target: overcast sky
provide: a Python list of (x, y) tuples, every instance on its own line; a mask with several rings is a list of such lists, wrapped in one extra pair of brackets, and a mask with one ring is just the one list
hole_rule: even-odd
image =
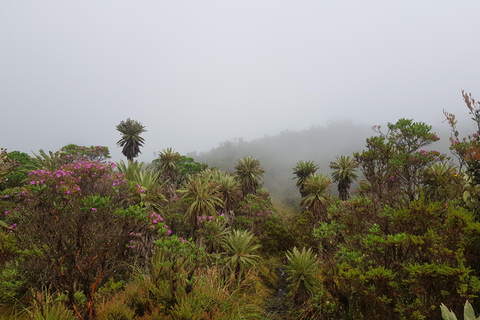
[(207, 151), (225, 140), (243, 136), (246, 141), (287, 130), (299, 130), (346, 118), (371, 125), (393, 122), (404, 116), (439, 127), (444, 118), (442, 108), (459, 115), (467, 114), (460, 92), (464, 89), (480, 99), (480, 1), (415, 0), (411, 1), (333, 1), (269, 0), (219, 1), (143, 0), (41, 1), (0, 0), (0, 147), (31, 153), (41, 149), (54, 151), (69, 143), (108, 146), (115, 161), (123, 158), (116, 143), (120, 137), (114, 126), (129, 117), (143, 123), (148, 131), (143, 135), (146, 141), (140, 160), (151, 161), (155, 152), (171, 146), (182, 154), (193, 151)]

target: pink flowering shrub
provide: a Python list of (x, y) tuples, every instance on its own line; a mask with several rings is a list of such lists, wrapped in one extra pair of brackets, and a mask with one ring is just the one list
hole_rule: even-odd
[(276, 212), (274, 208), (268, 193), (260, 193), (256, 195), (250, 194), (244, 197), (239, 203), (239, 207), (235, 212), (235, 219), (231, 228), (241, 230), (249, 230), (258, 238), (259, 242), (262, 246), (262, 251), (271, 254), (277, 254), (291, 249), (295, 244), (295, 240), (290, 228), (289, 223), (286, 219)]
[(238, 208), (235, 212), (235, 220), (233, 225), (234, 229), (251, 230), (259, 239), (262, 235), (262, 230), (266, 220), (271, 217), (274, 212), (274, 209), (268, 194), (263, 194), (257, 195), (249, 194), (242, 198)]
[[(69, 307), (73, 309), (79, 317), (88, 318), (94, 317), (95, 291), (110, 278), (128, 273), (131, 264), (144, 265), (148, 263), (158, 230), (157, 226), (160, 218), (146, 213), (141, 207), (133, 205), (130, 199), (127, 183), (122, 174), (113, 171), (115, 164), (95, 162), (76, 162), (62, 166), (59, 170), (52, 171), (38, 170), (29, 173), (29, 182), (25, 188), (19, 188), (0, 194), (0, 197), (9, 198), (15, 202), (16, 206), (3, 215), (9, 225), (13, 226), (12, 231), (20, 249), (25, 250), (24, 258), (20, 266), (29, 286), (39, 288), (50, 286), (59, 291), (66, 292)], [(88, 301), (86, 310), (81, 309), (73, 294), (78, 290), (84, 293)], [(132, 232), (137, 236), (138, 245), (134, 248), (129, 248)]]

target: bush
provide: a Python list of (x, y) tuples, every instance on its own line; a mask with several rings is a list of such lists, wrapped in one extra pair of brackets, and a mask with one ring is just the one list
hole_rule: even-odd
[[(429, 203), (422, 199), (410, 203), (409, 207), (394, 209), (386, 207), (376, 215), (371, 213), (371, 201), (367, 199), (353, 199), (330, 209), (333, 219), (330, 223), (323, 223), (314, 232), (320, 244), (322, 260), (322, 285), (315, 294), (315, 304), (336, 319), (439, 319), (438, 306), (442, 301), (458, 309), (466, 299), (473, 299), (480, 291), (480, 282), (477, 271), (477, 247), (480, 236), (479, 226), (471, 213), (463, 209), (451, 207), (446, 208), (443, 204)], [(332, 306), (325, 310), (327, 304)]]
[[(45, 286), (50, 286), (55, 290), (66, 292), (69, 307), (80, 312), (74, 294), (78, 289), (86, 295), (89, 309), (84, 311), (84, 316), (92, 316), (94, 312), (95, 291), (111, 277), (128, 273), (130, 264), (137, 262), (144, 265), (148, 262), (148, 256), (153, 248), (153, 241), (158, 228), (150, 223), (148, 216), (140, 207), (130, 206), (127, 182), (122, 175), (114, 172), (112, 164), (102, 164), (98, 162), (77, 162), (53, 171), (37, 170), (30, 173), (28, 187), (13, 192), (12, 197), (18, 205), (7, 215), (7, 221), (12, 224), (17, 224), (13, 231), (20, 247), (24, 252), (23, 261), (19, 266), (24, 273), (29, 285), (38, 290)], [(139, 260), (140, 256), (146, 260)]]

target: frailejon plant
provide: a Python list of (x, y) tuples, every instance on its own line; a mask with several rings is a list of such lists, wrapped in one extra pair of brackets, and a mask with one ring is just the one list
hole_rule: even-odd
[[(28, 187), (10, 191), (10, 198), (18, 205), (7, 214), (7, 223), (16, 225), (12, 230), (20, 248), (25, 251), (20, 268), (25, 274), (28, 285), (37, 289), (49, 284), (54, 289), (66, 293), (69, 307), (82, 319), (90, 319), (95, 316), (95, 293), (102, 284), (112, 277), (127, 273), (129, 269), (129, 264), (138, 261), (150, 252), (137, 245), (132, 248), (130, 241), (134, 233), (136, 242), (148, 247), (148, 240), (159, 231), (151, 222), (147, 213), (141, 208), (134, 205), (130, 199), (127, 183), (122, 174), (113, 171), (114, 164), (94, 162), (79, 162), (64, 166), (55, 171), (37, 170), (30, 173)], [(88, 301), (86, 311), (80, 308), (73, 294), (78, 290), (84, 293)]]
[(317, 171), (319, 167), (312, 161), (306, 161), (300, 160), (302, 161), (297, 162), (296, 166), (292, 169), (294, 174), (297, 176), (292, 179), (297, 179), (296, 185), (299, 190), (302, 197), (306, 196), (306, 195), (303, 190), (304, 190), (304, 185), (308, 177), (313, 174)]
[(349, 156), (345, 157), (343, 155), (339, 157), (337, 156), (334, 162), (330, 162), (330, 168), (334, 170), (332, 173), (332, 177), (335, 182), (338, 183), (338, 190), (340, 199), (345, 201), (350, 197), (349, 192), (350, 185), (355, 181), (358, 177), (356, 173), (356, 169), (359, 164), (353, 159)]
[(254, 234), (247, 230), (244, 231), (234, 230), (222, 239), (221, 243), (226, 253), (226, 266), (230, 268), (234, 275), (236, 280), (239, 280), (243, 277), (245, 269), (251, 268), (256, 266), (262, 257), (256, 253), (261, 246), (255, 243)]
[(255, 194), (260, 184), (260, 180), (263, 176), (264, 171), (261, 167), (260, 161), (256, 158), (251, 156), (249, 157), (244, 157), (239, 159), (235, 167), (236, 171), (236, 176), (241, 186), (242, 192), (244, 196), (251, 194)]
[(286, 256), (288, 260), (287, 271), (288, 277), (288, 281), (290, 281), (290, 288), (293, 300), (297, 304), (301, 305), (306, 302), (311, 294), (318, 285), (318, 265), (316, 261), (317, 255), (313, 253), (311, 248), (307, 249), (303, 247), (301, 252), (295, 246), (292, 251), (287, 251)]
[(216, 208), (223, 205), (222, 200), (217, 195), (217, 191), (218, 187), (213, 183), (208, 180), (208, 178), (201, 179), (190, 180), (186, 188), (178, 191), (182, 196), (181, 201), (188, 204), (190, 206), (185, 214), (185, 220), (190, 222), (195, 233), (198, 225), (198, 216), (211, 216), (216, 215)]
[(133, 158), (137, 157), (139, 153), (141, 153), (140, 149), (143, 145), (145, 141), (141, 134), (147, 131), (141, 122), (128, 118), (126, 121), (121, 121), (119, 125), (116, 126), (117, 131), (119, 131), (122, 137), (117, 143), (118, 147), (123, 147), (122, 152), (123, 155), (126, 156), (128, 161), (133, 161)]
[(316, 220), (321, 221), (327, 221), (327, 202), (329, 198), (329, 192), (332, 181), (326, 175), (322, 174), (313, 174), (308, 177), (305, 182), (304, 187), (304, 192), (306, 195), (302, 198), (301, 203), (308, 210), (313, 214)]
[[(480, 320), (480, 316), (476, 318), (475, 313), (473, 308), (471, 305), (468, 300), (465, 302), (464, 311), (464, 320)], [(441, 309), (442, 314), (442, 318), (445, 320), (457, 320), (457, 317), (456, 317), (454, 312), (450, 310), (442, 303), (440, 307)]]

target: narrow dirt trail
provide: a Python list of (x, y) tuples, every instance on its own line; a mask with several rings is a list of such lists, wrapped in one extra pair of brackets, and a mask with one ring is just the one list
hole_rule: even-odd
[(286, 292), (288, 284), (287, 280), (286, 267), (282, 265), (275, 268), (275, 273), (278, 278), (278, 282), (276, 290), (270, 298), (267, 303), (268, 306), (267, 309), (269, 315), (268, 319), (285, 319), (289, 312), (289, 307), (287, 301)]

